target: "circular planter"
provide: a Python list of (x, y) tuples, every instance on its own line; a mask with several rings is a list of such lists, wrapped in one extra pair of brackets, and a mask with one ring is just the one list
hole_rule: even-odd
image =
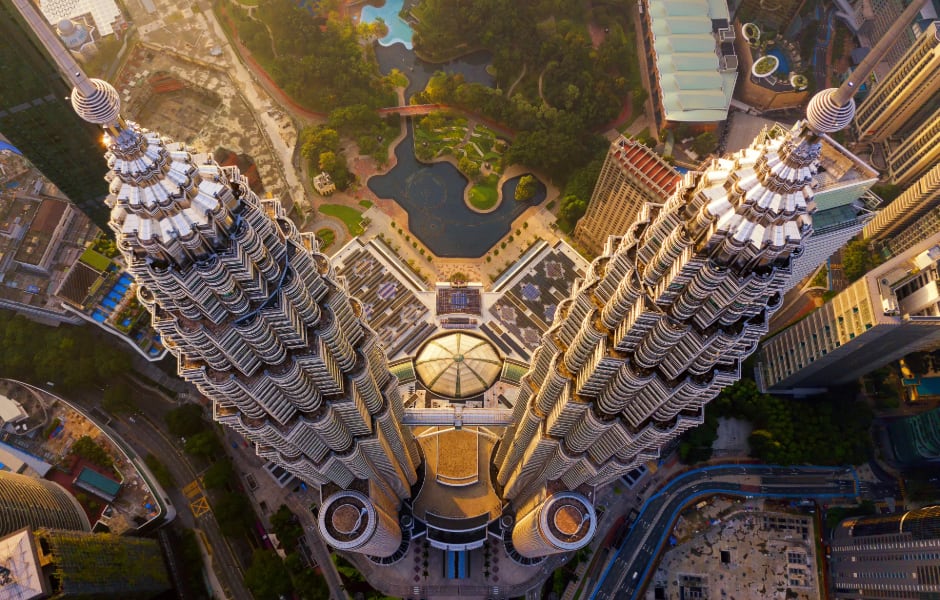
[(748, 43), (754, 45), (759, 41), (760, 37), (760, 30), (756, 24), (752, 23), (745, 23), (742, 27), (742, 32), (744, 36)]
[(779, 66), (779, 59), (772, 55), (765, 55), (759, 59), (752, 65), (751, 74), (757, 78), (766, 78), (773, 74)]
[(805, 90), (808, 86), (809, 82), (807, 78), (800, 74), (795, 73), (790, 75), (789, 81), (792, 87), (798, 91)]

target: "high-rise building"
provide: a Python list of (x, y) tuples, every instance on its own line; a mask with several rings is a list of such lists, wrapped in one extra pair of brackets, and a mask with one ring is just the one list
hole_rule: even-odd
[(641, 207), (647, 202), (663, 202), (672, 192), (679, 179), (679, 174), (653, 150), (634, 140), (621, 137), (612, 143), (601, 169), (585, 214), (579, 221), (575, 231), (575, 238), (587, 249), (596, 254), (601, 252), (609, 236), (623, 234), (633, 222)]
[(67, 491), (55, 482), (0, 470), (0, 535), (6, 535), (24, 527), (39, 528), (44, 527), (82, 531), (90, 531), (91, 527), (87, 516), (78, 501)]
[(18, 600), (39, 600), (45, 598), (67, 599), (128, 600), (145, 600), (172, 589), (158, 542), (148, 539), (127, 537), (104, 533), (100, 534), (46, 529), (32, 530), (25, 528), (0, 539), (0, 597)]
[[(934, 166), (940, 163), (940, 102), (938, 108), (932, 115), (919, 122), (916, 128), (911, 131), (896, 143), (890, 141), (887, 145), (889, 150), (887, 159), (889, 174), (891, 181), (899, 185), (908, 185), (920, 177)], [(936, 95), (940, 99), (940, 89)]]
[(100, 176), (108, 169), (101, 152), (88, 150), (100, 147), (101, 130), (83, 121), (74, 113), (68, 101), (70, 89), (62, 79), (56, 63), (42, 46), (16, 9), (12, 0), (0, 0), (0, 36), (4, 41), (0, 46), (0, 81), (6, 82), (0, 88), (0, 133), (15, 146), (63, 193), (102, 229), (106, 229), (108, 210), (103, 201), (108, 192), (107, 184)]
[[(118, 94), (108, 82), (87, 79), (72, 58), (26, 0), (15, 0), (75, 87), (71, 96), (74, 109), (85, 120), (103, 127), (108, 151), (111, 218), (109, 224), (128, 269), (137, 282), (139, 299), (152, 313), (152, 326), (162, 335), (163, 343), (178, 359), (178, 372), (212, 402), (214, 418), (255, 444), (257, 454), (319, 488), (334, 520), (323, 523), (322, 533), (338, 546), (382, 556), (393, 553), (402, 538), (396, 517), (401, 501), (410, 497), (420, 457), (412, 436), (401, 428), (402, 402), (375, 333), (361, 320), (362, 308), (334, 281), (329, 260), (320, 253), (314, 235), (299, 233), (278, 201), (258, 199), (236, 167), (220, 167), (210, 156), (191, 154), (184, 145), (172, 143), (120, 117)], [(359, 516), (346, 519), (352, 509)]]
[(859, 142), (880, 142), (897, 133), (904, 133), (906, 129), (919, 123), (940, 106), (940, 22), (934, 22), (922, 33), (885, 78), (879, 82), (860, 105), (856, 115), (855, 125)]
[[(894, 23), (898, 20), (906, 5), (905, 0), (860, 0), (854, 3), (855, 13), (855, 21), (858, 28), (857, 34), (864, 47), (871, 47), (879, 41)], [(918, 35), (929, 22), (924, 23), (924, 14), (932, 14), (935, 18), (936, 14), (932, 6), (928, 5), (909, 25), (902, 30), (883, 59), (882, 63), (876, 67), (876, 73), (879, 77), (900, 61), (906, 51), (912, 46)]]
[[(827, 135), (822, 135), (818, 170), (813, 179), (815, 210), (813, 214), (813, 233), (804, 243), (803, 254), (795, 263), (785, 289), (789, 290), (810, 275), (840, 248), (857, 235), (872, 217), (879, 202), (868, 190), (878, 181), (878, 172), (864, 161)], [(779, 125), (763, 135), (781, 135), (785, 132)]]
[[(864, 228), (863, 237), (867, 240), (877, 241), (893, 239), (902, 231), (915, 224), (940, 204), (940, 162), (922, 177), (916, 181), (892, 202), (881, 210)], [(895, 254), (900, 251), (896, 249)]]
[(930, 506), (896, 514), (844, 519), (835, 530), (831, 547), (830, 572), (836, 599), (850, 599), (895, 600), (899, 598), (940, 598), (940, 506)]
[(758, 382), (762, 390), (778, 393), (802, 393), (853, 381), (865, 374), (915, 351), (935, 346), (940, 340), (940, 301), (938, 267), (940, 263), (940, 233), (936, 233), (907, 251), (879, 266), (838, 294), (817, 311), (763, 343), (759, 355)]

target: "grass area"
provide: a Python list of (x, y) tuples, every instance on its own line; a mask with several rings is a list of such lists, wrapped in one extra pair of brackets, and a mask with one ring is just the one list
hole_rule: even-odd
[(321, 241), (320, 251), (324, 251), (330, 247), (335, 241), (335, 234), (333, 230), (328, 228), (321, 228), (315, 232), (316, 237)]
[(479, 210), (488, 210), (494, 207), (498, 200), (498, 194), (497, 185), (499, 177), (495, 173), (485, 177), (479, 182), (473, 185), (469, 192), (469, 201), (472, 206)]
[(360, 224), (362, 220), (362, 214), (355, 209), (347, 206), (334, 204), (325, 204), (320, 206), (320, 212), (325, 215), (341, 219), (352, 236), (357, 236), (363, 234), (363, 229)]
[(364, 209), (368, 209), (372, 207), (373, 205), (372, 201), (366, 200), (360, 200), (358, 204), (364, 208)]

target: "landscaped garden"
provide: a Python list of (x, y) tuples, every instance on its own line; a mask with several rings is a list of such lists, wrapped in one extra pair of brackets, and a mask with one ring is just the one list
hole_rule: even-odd
[(325, 215), (334, 217), (340, 219), (344, 224), (352, 236), (357, 236), (363, 234), (363, 228), (361, 225), (363, 218), (362, 213), (353, 208), (347, 206), (335, 204), (324, 204), (319, 207), (319, 212)]
[(325, 251), (332, 246), (335, 241), (335, 234), (333, 230), (328, 228), (321, 228), (314, 233), (320, 242), (320, 252)]
[(499, 175), (495, 173), (490, 174), (482, 177), (472, 185), (468, 193), (468, 201), (472, 207), (478, 210), (485, 211), (492, 209), (497, 203), (499, 199), (498, 188)]
[[(505, 141), (497, 138), (494, 131), (484, 125), (469, 122), (467, 118), (442, 111), (429, 114), (415, 123), (415, 154), (418, 159), (427, 162), (440, 158), (449, 157), (454, 159), (459, 170), (468, 178), (494, 190), (498, 177), (488, 184), (484, 180), (489, 179), (488, 175), (501, 173), (501, 157), (507, 146)], [(485, 174), (481, 179), (481, 173)]]

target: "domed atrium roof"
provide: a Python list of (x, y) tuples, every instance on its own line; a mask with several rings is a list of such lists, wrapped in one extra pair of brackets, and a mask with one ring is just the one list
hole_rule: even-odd
[(502, 361), (493, 346), (484, 339), (465, 333), (453, 333), (430, 340), (422, 349), (415, 360), (417, 376), (428, 389), (442, 396), (453, 398), (467, 398), (481, 393), (490, 387), (499, 376), (502, 366)]

